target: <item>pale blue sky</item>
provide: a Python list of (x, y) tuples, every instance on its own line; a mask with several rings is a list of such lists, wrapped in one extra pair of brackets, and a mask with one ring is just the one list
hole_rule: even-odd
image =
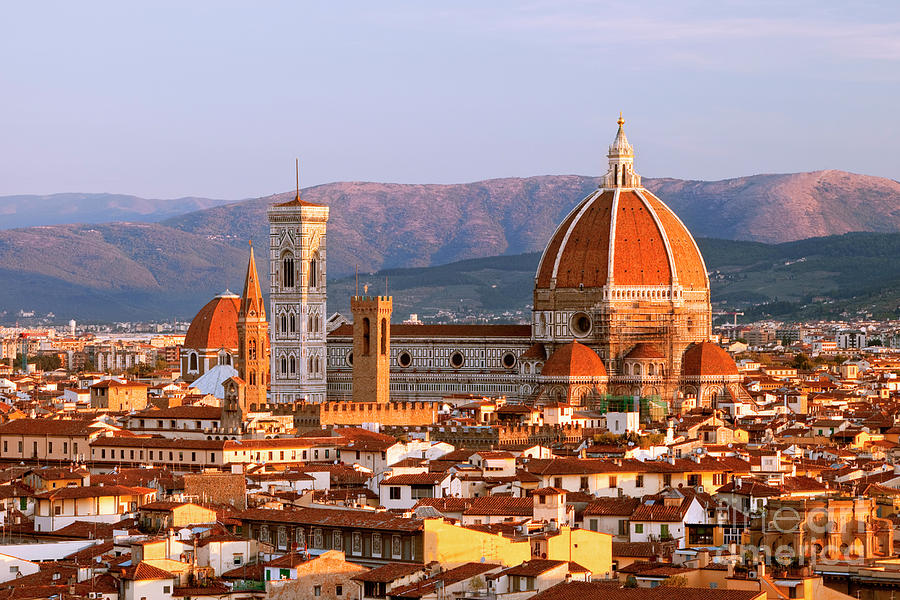
[(340, 180), (445, 183), (496, 177), (570, 173), (602, 174), (619, 109), (625, 112), (628, 134), (637, 151), (636, 169), (645, 176), (717, 179), (766, 172), (788, 172), (834, 168), (900, 179), (900, 2), (634, 2), (461, 2), (225, 2), (8, 2), (0, 5), (0, 193), (113, 192), (158, 197), (203, 196), (239, 199), (291, 189), (294, 157), (301, 156), (303, 186)]

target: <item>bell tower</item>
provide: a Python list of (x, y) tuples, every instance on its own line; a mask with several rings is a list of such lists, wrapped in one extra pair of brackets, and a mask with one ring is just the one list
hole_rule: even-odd
[(275, 403), (297, 401), (322, 402), (326, 400), (326, 227), (329, 214), (329, 207), (302, 200), (300, 196), (298, 167), (298, 184), (295, 199), (270, 206), (267, 211), (269, 225), (270, 311), (274, 323), (271, 329), (270, 396)]
[(248, 411), (251, 405), (261, 406), (267, 404), (267, 385), (269, 378), (269, 334), (265, 308), (260, 286), (251, 242), (250, 253), (242, 296), (241, 295), (237, 324), (239, 346), (237, 366), (240, 378), (244, 381), (246, 388), (240, 404), (245, 415)]
[(385, 403), (390, 400), (390, 324), (392, 312), (392, 296), (352, 296), (351, 301), (351, 309), (353, 316), (353, 345), (352, 398), (354, 402), (372, 402)]

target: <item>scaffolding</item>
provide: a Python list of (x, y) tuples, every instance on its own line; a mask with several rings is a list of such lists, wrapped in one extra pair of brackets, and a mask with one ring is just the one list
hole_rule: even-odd
[(657, 422), (665, 420), (669, 413), (669, 407), (667, 402), (657, 395), (644, 397), (636, 395), (622, 395), (618, 396), (606, 394), (594, 402), (593, 409), (603, 414), (610, 412), (639, 412), (641, 421), (646, 422)]

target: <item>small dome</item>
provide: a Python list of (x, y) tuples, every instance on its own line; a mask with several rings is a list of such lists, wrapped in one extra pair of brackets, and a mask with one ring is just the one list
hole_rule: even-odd
[(624, 359), (664, 359), (665, 356), (655, 345), (641, 342), (637, 344), (625, 355)]
[(546, 350), (544, 344), (540, 342), (536, 342), (529, 347), (524, 353), (520, 355), (520, 359), (533, 359), (546, 360)]
[(684, 353), (682, 361), (682, 375), (687, 377), (712, 376), (720, 375), (725, 376), (739, 375), (735, 362), (729, 354), (715, 343), (707, 341), (690, 346)]
[(590, 348), (580, 343), (574, 341), (558, 348), (545, 363), (541, 372), (541, 376), (554, 377), (607, 377), (607, 372), (601, 358)]
[(200, 310), (192, 321), (185, 338), (184, 347), (197, 350), (206, 349), (238, 349), (237, 321), (240, 304), (240, 299), (237, 295), (230, 293), (224, 293), (215, 297)]

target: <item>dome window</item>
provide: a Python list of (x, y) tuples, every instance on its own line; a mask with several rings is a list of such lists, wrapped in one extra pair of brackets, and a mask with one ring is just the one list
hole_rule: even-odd
[(583, 337), (589, 334), (592, 328), (592, 322), (591, 318), (587, 313), (579, 312), (573, 315), (570, 320), (570, 328), (573, 334), (579, 337)]
[(505, 369), (513, 369), (516, 365), (516, 356), (512, 352), (508, 352), (503, 355), (501, 359), (501, 363)]
[(412, 364), (412, 357), (409, 352), (404, 350), (398, 354), (397, 361), (400, 367), (407, 368)]

